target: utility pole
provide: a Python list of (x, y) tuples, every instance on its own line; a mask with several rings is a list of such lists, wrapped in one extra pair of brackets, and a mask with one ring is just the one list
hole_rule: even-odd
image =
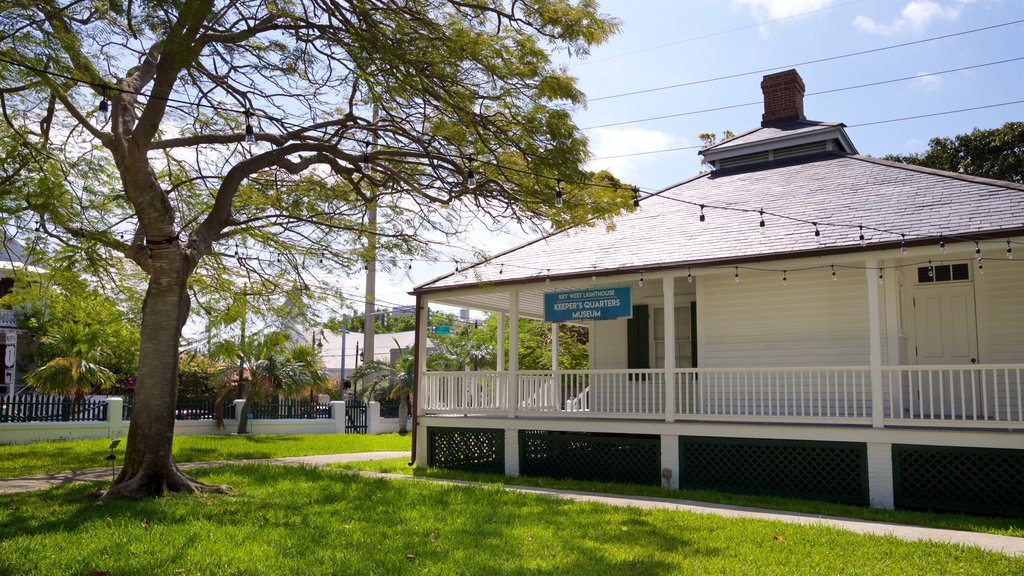
[[(364, 325), (363, 363), (374, 361), (375, 316), (375, 280), (377, 265), (376, 251), (377, 247), (377, 214), (376, 193), (368, 206), (368, 225), (369, 231), (367, 242), (366, 281), (364, 314)], [(376, 103), (373, 108), (373, 122), (376, 123), (379, 113)], [(370, 384), (371, 377), (368, 375), (363, 379), (366, 386)], [(377, 145), (377, 135), (374, 131), (372, 144)]]

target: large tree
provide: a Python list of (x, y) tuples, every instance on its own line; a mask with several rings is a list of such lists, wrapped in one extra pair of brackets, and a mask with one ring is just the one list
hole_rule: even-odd
[(957, 135), (953, 137), (936, 137), (931, 139), (927, 150), (920, 154), (896, 155), (886, 155), (883, 159), (965, 174), (1024, 184), (1024, 122), (1011, 121), (998, 128), (988, 129), (976, 128), (969, 133)]
[[(584, 103), (572, 77), (550, 61), (553, 49), (579, 56), (614, 32), (617, 23), (599, 14), (594, 0), (175, 0), (13, 0), (0, 6), (0, 91), (3, 119), (20, 161), (33, 162), (47, 178), (22, 197), (7, 216), (25, 231), (36, 227), (54, 251), (69, 250), (99, 266), (120, 253), (147, 275), (135, 402), (124, 466), (106, 497), (136, 497), (172, 491), (218, 490), (183, 475), (171, 458), (179, 341), (194, 298), (257, 286), (294, 308), (311, 296), (308, 280), (325, 272), (359, 270), (367, 258), (389, 263), (429, 251), (431, 242), (481, 221), (492, 227), (578, 224), (629, 206), (630, 194), (599, 184), (581, 168), (587, 157), (586, 141), (571, 120), (571, 107)], [(561, 180), (566, 205), (556, 208), (555, 189)]]

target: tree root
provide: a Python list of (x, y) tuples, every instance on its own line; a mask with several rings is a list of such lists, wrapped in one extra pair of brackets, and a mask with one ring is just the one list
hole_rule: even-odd
[(169, 493), (215, 493), (222, 494), (231, 492), (231, 486), (207, 484), (199, 481), (185, 474), (175, 465), (171, 465), (154, 470), (143, 469), (128, 477), (119, 477), (117, 482), (100, 496), (100, 500), (154, 498)]

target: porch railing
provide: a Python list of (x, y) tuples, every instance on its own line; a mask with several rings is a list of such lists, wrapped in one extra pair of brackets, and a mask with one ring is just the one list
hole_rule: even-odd
[(675, 415), (680, 418), (760, 419), (766, 417), (796, 421), (829, 420), (839, 419), (868, 421), (871, 417), (871, 393), (870, 370), (864, 367), (719, 369), (684, 369), (676, 372), (677, 390)]
[(888, 423), (934, 426), (961, 426), (968, 422), (971, 426), (1005, 428), (1007, 424), (1020, 426), (1024, 419), (1024, 364), (1011, 365), (925, 366), (883, 367), (883, 377), (887, 384), (889, 412), (885, 415)]
[[(883, 366), (880, 382), (872, 382), (870, 367), (728, 368), (678, 369), (673, 374), (674, 386), (669, 395), (665, 370), (523, 371), (519, 372), (427, 372), (420, 383), (421, 408), (425, 414), (494, 414), (532, 416), (547, 415), (569, 418), (592, 417), (610, 418), (820, 423), (856, 425), (980, 427), (1024, 429), (1024, 364), (953, 366)], [(872, 389), (881, 391), (877, 403)], [(880, 406), (880, 415), (875, 417), (874, 410)]]

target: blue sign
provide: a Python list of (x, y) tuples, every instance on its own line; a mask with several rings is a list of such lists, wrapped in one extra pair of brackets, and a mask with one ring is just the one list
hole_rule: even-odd
[(548, 292), (544, 294), (545, 321), (553, 323), (588, 320), (607, 320), (619, 318), (628, 318), (632, 316), (632, 299), (631, 286), (599, 288), (558, 292)]

